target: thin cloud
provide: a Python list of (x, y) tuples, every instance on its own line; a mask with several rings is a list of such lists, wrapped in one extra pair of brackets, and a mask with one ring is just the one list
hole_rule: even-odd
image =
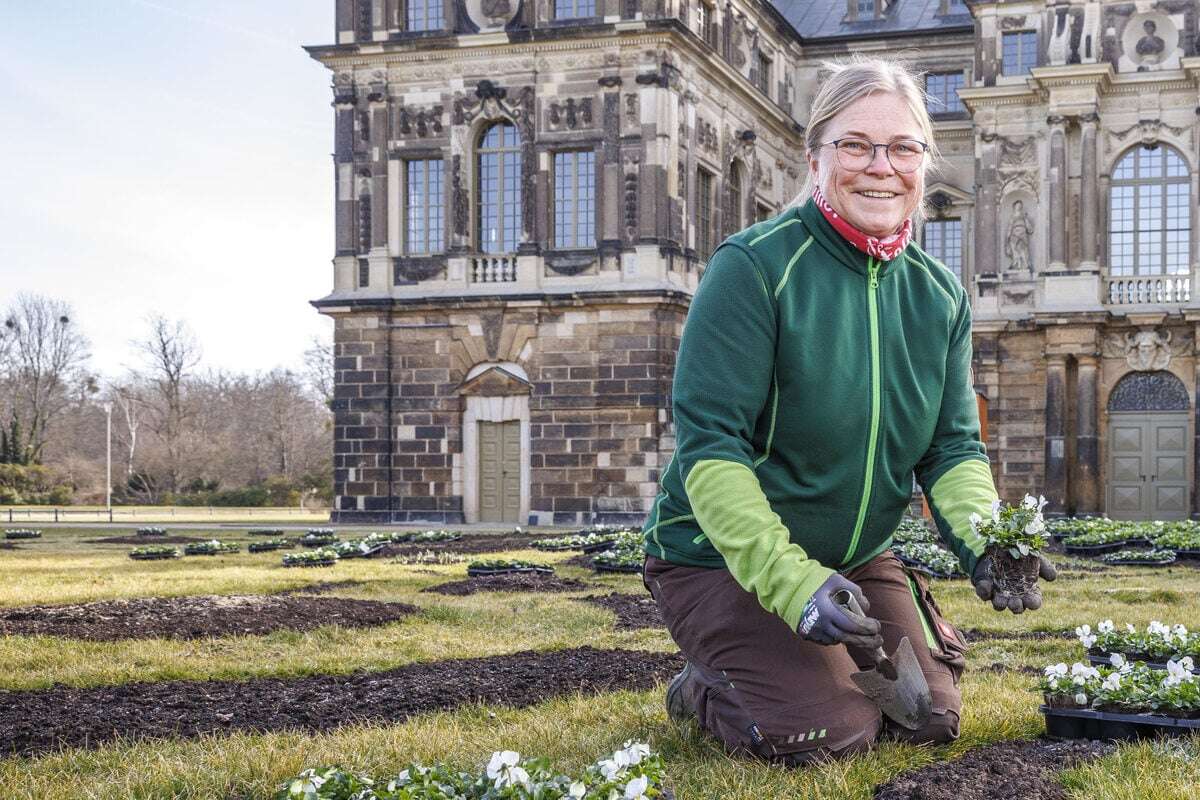
[(296, 49), (298, 45), (293, 42), (251, 29), (231, 24), (218, 19), (200, 16), (193, 14), (149, 0), (126, 0), (134, 5), (162, 12), (183, 19), (217, 28), (243, 36), (292, 50)]

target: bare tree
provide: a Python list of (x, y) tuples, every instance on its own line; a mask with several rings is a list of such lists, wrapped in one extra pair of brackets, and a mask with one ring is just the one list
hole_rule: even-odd
[(3, 383), (7, 418), (16, 420), (26, 437), (26, 459), (34, 463), (39, 462), (48, 440), (51, 424), (72, 401), (72, 384), (88, 381), (82, 370), (89, 356), (89, 341), (72, 322), (72, 309), (67, 303), (35, 294), (20, 294), (8, 309), (0, 333), (0, 379)]
[(148, 377), (153, 390), (149, 406), (151, 426), (162, 440), (166, 450), (165, 489), (174, 492), (178, 490), (180, 483), (183, 446), (187, 424), (191, 415), (185, 403), (184, 382), (199, 362), (201, 353), (200, 347), (189, 327), (182, 321), (170, 321), (160, 315), (152, 315), (149, 319), (150, 332), (146, 339), (135, 342), (149, 369)]
[(126, 382), (109, 386), (108, 396), (120, 412), (124, 422), (124, 429), (115, 429), (116, 438), (125, 449), (125, 473), (127, 479), (133, 475), (138, 441), (138, 433), (148, 406), (143, 387), (139, 386), (136, 376), (131, 376)]
[(311, 386), (323, 399), (327, 406), (332, 402), (334, 395), (335, 378), (333, 344), (319, 337), (313, 337), (312, 346), (305, 351), (304, 360), (307, 377)]

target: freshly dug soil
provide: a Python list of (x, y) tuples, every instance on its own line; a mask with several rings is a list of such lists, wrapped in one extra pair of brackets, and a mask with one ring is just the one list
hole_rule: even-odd
[(97, 641), (156, 638), (189, 639), (235, 635), (259, 635), (282, 629), (307, 630), (330, 624), (356, 628), (381, 625), (396, 621), (419, 610), (412, 605), (376, 601), (277, 595), (213, 596), (215, 595), (169, 598), (152, 597), (71, 605), (18, 607), (0, 610), (0, 635), (45, 635)]
[(172, 544), (183, 544), (206, 541), (211, 541), (211, 536), (209, 539), (187, 536), (141, 536), (131, 535), (129, 536), (118, 536), (96, 539), (83, 540), (85, 543), (112, 544), (147, 545)]
[(967, 643), (979, 641), (1010, 639), (1033, 640), (1067, 640), (1076, 638), (1073, 634), (1065, 632), (1029, 631), (1016, 631), (1002, 632), (982, 631), (972, 628), (960, 629)]
[(283, 596), (302, 594), (321, 594), (333, 591), (352, 588), (362, 585), (362, 581), (347, 579), (349, 580), (321, 582), (311, 584), (294, 589), (285, 590), (277, 594)]
[(0, 550), (11, 550), (20, 549), (19, 546), (12, 542), (4, 541), (0, 541)]
[(513, 573), (490, 576), (475, 577), (432, 586), (421, 591), (454, 596), (464, 596), (480, 592), (569, 592), (588, 588), (588, 584), (574, 579), (564, 579), (537, 573)]
[(388, 544), (371, 557), (378, 558), (415, 554), (424, 551), (443, 552), (461, 554), (475, 554), (510, 550), (529, 549), (531, 541), (546, 537), (522, 534), (500, 535), (475, 534), (464, 534), (460, 540), (450, 542), (396, 543)]
[(1080, 763), (1100, 757), (1113, 751), (1114, 744), (1093, 741), (1053, 742), (1039, 739), (1031, 741), (1009, 741), (986, 746), (969, 752), (960, 758), (935, 764), (903, 774), (891, 782), (876, 787), (874, 800), (1066, 800), (1067, 794), (1057, 779), (1057, 774)]
[(594, 569), (594, 554), (581, 554), (580, 554), (563, 561), (562, 564), (587, 569)]
[(638, 595), (611, 593), (607, 595), (588, 596), (580, 600), (607, 608), (617, 615), (616, 629), (629, 630), (664, 627), (664, 623), (656, 603), (649, 595)]
[(485, 658), (415, 664), (384, 672), (245, 681), (177, 681), (84, 689), (57, 687), (42, 691), (15, 692), (0, 690), (0, 754), (34, 755), (62, 747), (93, 747), (117, 738), (186, 738), (234, 730), (271, 731), (289, 730), (328, 731), (343, 725), (362, 722), (397, 723), (419, 713), (453, 708), (475, 702), (522, 707), (573, 691), (602, 692), (620, 689), (645, 690), (683, 668), (683, 658), (677, 654), (583, 648), (542, 653), (529, 651)]

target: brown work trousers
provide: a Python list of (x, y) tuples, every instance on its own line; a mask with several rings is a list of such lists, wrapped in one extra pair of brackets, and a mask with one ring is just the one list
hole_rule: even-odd
[(696, 712), (699, 724), (723, 743), (730, 752), (749, 753), (792, 765), (864, 751), (884, 732), (912, 743), (943, 743), (957, 738), (961, 703), (958, 681), (965, 665), (966, 645), (960, 633), (941, 617), (924, 576), (906, 569), (889, 550), (844, 576), (860, 586), (869, 603), (869, 615), (880, 620), (885, 650), (892, 654), (903, 636), (908, 636), (931, 690), (933, 715), (927, 727), (913, 732), (887, 723), (876, 706), (851, 682), (851, 673), (874, 665), (866, 651), (841, 645), (825, 646), (801, 638), (780, 617), (763, 609), (755, 596), (742, 588), (727, 570), (681, 566), (648, 555), (643, 576), (672, 637), (692, 666), (691, 677), (682, 688), (685, 702)]

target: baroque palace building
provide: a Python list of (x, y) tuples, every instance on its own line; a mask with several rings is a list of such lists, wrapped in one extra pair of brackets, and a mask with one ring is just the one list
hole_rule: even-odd
[(774, 0), (336, 0), (335, 43), (307, 50), (332, 71), (336, 224), (333, 291), (313, 304), (335, 321), (335, 522), (641, 522), (672, 452), (671, 387), (674, 359), (689, 304), (713, 247), (727, 234), (786, 211), (804, 180), (803, 131), (825, 61), (859, 53), (902, 57), (924, 74), (942, 159), (928, 181), (929, 217), (919, 235), (924, 248), (958, 274), (973, 298), (976, 389), (987, 399), (988, 447), (1001, 496), (1044, 493), (1053, 512), (1165, 519), (1200, 516), (1197, 340), (1200, 296), (1193, 300), (1200, 165), (1200, 0)]

